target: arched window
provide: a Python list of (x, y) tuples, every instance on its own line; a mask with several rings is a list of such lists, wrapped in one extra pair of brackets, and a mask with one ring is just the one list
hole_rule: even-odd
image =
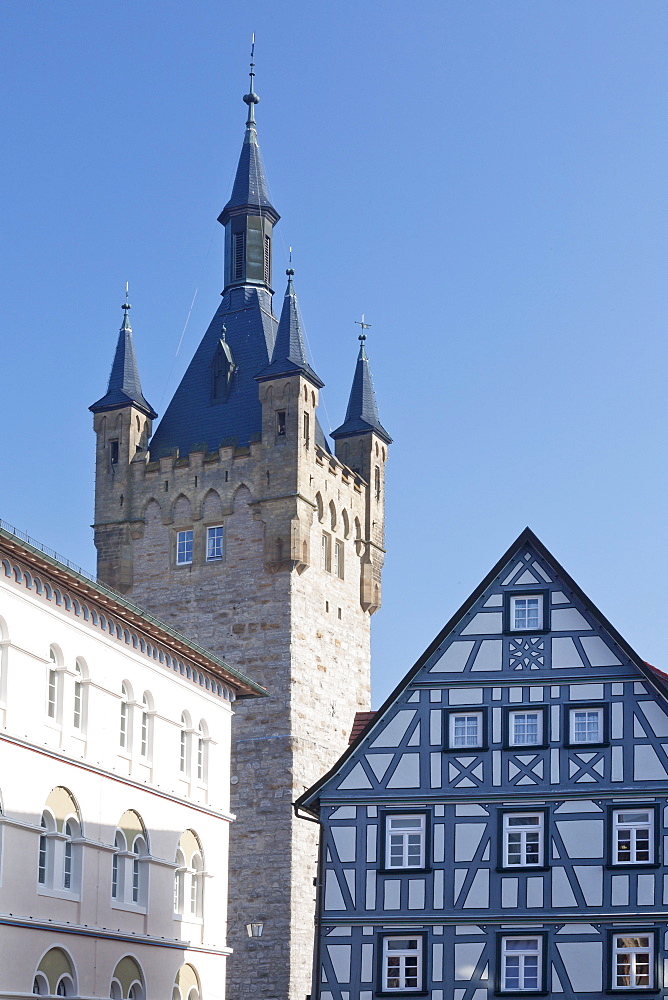
[(189, 964), (184, 964), (179, 970), (176, 976), (173, 989), (172, 1000), (199, 1000), (201, 995), (199, 979), (197, 972), (193, 966)]
[(56, 997), (74, 997), (76, 992), (72, 978), (69, 975), (65, 974), (58, 981), (56, 989)]
[(64, 855), (63, 874), (63, 887), (69, 890), (72, 886), (73, 862), (73, 847), (72, 843), (73, 833), (73, 827), (72, 823), (69, 819), (65, 825)]
[(52, 647), (49, 652), (50, 663), (48, 673), (47, 704), (47, 714), (50, 719), (57, 720), (58, 710), (58, 673), (57, 668), (58, 664), (56, 654)]
[(186, 864), (183, 852), (180, 848), (177, 851), (175, 861), (176, 866), (174, 874), (174, 913), (180, 915), (183, 913), (184, 901), (184, 878), (186, 871)]
[(111, 889), (112, 899), (124, 904), (130, 904), (143, 907), (147, 905), (148, 895), (148, 869), (147, 864), (149, 855), (148, 836), (140, 816), (133, 810), (127, 810), (120, 819), (116, 831), (112, 858)]
[(132, 860), (132, 883), (131, 898), (133, 903), (138, 904), (144, 904), (146, 895), (145, 876), (145, 869), (144, 860), (147, 854), (147, 847), (145, 839), (141, 836), (137, 836), (134, 841), (132, 847), (132, 852), (134, 856)]
[(202, 888), (203, 882), (202, 878), (203, 870), (203, 863), (200, 854), (194, 854), (191, 861), (192, 869), (190, 875), (190, 912), (192, 916), (200, 918), (202, 914)]
[(174, 903), (175, 914), (188, 920), (193, 918), (200, 919), (203, 915), (203, 902), (205, 871), (202, 848), (197, 834), (192, 830), (187, 830), (180, 836), (175, 862)]
[(74, 967), (69, 957), (61, 947), (54, 947), (44, 954), (34, 975), (32, 991), (34, 995), (64, 997), (73, 997), (77, 996), (76, 977)]
[(37, 973), (34, 979), (32, 993), (35, 995), (48, 996), (49, 992), (49, 985), (45, 975), (42, 973)]
[(142, 700), (140, 752), (141, 756), (148, 759), (151, 755), (151, 749), (152, 735), (151, 731), (152, 721), (151, 713), (152, 709), (152, 700), (149, 692), (144, 692)]
[(207, 780), (208, 762), (208, 728), (205, 721), (201, 720), (199, 726), (197, 737), (197, 777), (199, 782), (205, 784)]
[(112, 980), (110, 991), (110, 996), (111, 1000), (122, 1000), (122, 990), (120, 985), (117, 980)]
[(38, 867), (38, 884), (46, 885), (48, 870), (48, 843), (46, 833), (48, 828), (47, 821), (47, 814), (43, 813), (41, 819), (41, 827), (44, 832), (40, 833), (39, 844)]
[(144, 1000), (145, 994), (143, 974), (135, 959), (130, 956), (125, 956), (118, 963), (114, 971), (110, 986), (110, 997), (114, 1000)]
[(73, 720), (74, 729), (82, 730), (82, 671), (79, 663), (77, 660), (74, 670), (75, 674), (74, 691)]
[(128, 724), (129, 718), (128, 693), (126, 685), (123, 683), (121, 691), (119, 730), (119, 744), (121, 748), (127, 749), (129, 744)]
[(180, 741), (180, 747), (179, 770), (184, 776), (188, 776), (190, 768), (190, 732), (191, 726), (190, 719), (187, 713), (183, 712), (181, 718)]
[(124, 857), (127, 847), (124, 834), (118, 829), (115, 836), (115, 849), (112, 858), (112, 872), (111, 893), (112, 899), (122, 899), (123, 895), (124, 873)]
[(381, 477), (380, 470), (379, 466), (375, 466), (374, 473), (374, 483), (375, 497), (377, 501), (380, 500), (381, 492)]

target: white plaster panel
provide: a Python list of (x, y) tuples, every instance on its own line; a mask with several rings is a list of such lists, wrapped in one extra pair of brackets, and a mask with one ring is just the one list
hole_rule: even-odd
[(474, 857), (486, 828), (486, 824), (482, 823), (470, 824), (472, 823), (456, 823), (455, 828), (455, 862), (464, 862), (472, 861)]
[(430, 780), (431, 788), (442, 788), (442, 756), (438, 753), (430, 753)]
[(425, 879), (408, 879), (408, 906), (409, 910), (424, 910), (425, 904)]
[(611, 710), (611, 735), (612, 739), (622, 739), (624, 732), (624, 707), (622, 702), (618, 701), (612, 703)]
[(560, 705), (551, 705), (550, 708), (551, 730), (551, 741), (555, 742), (559, 742), (560, 732), (559, 733), (560, 713)]
[(647, 733), (644, 728), (638, 717), (634, 713), (633, 720), (633, 734), (635, 738), (642, 737), (646, 737)]
[(443, 943), (439, 942), (434, 942), (432, 950), (432, 980), (435, 982), (443, 982)]
[(603, 887), (603, 870), (601, 866), (592, 865), (590, 866), (573, 866), (573, 870), (577, 878), (580, 885), (587, 905), (599, 907), (602, 905)]
[(602, 972), (603, 968), (602, 943), (594, 941), (580, 942), (563, 942), (559, 941), (557, 947), (573, 989), (574, 993), (585, 993), (600, 992), (602, 988)]
[(603, 858), (604, 830), (604, 824), (602, 820), (577, 820), (557, 821), (556, 824), (570, 859), (595, 858)]
[(493, 775), (492, 782), (494, 786), (499, 786), (501, 783), (501, 751), (496, 750), (492, 754), (492, 759)]
[(330, 930), (327, 934), (328, 937), (339, 936), (350, 937), (353, 928), (349, 925), (341, 925)]
[(561, 804), (555, 811), (556, 814), (564, 814), (590, 812), (601, 813), (602, 809), (591, 800), (570, 800)]
[(366, 831), (366, 861), (369, 863), (376, 863), (377, 859), (377, 827), (374, 825), (368, 825)]
[(555, 605), (562, 604), (566, 604), (570, 603), (568, 598), (563, 592), (559, 591), (552, 592), (552, 604)]
[(667, 776), (666, 771), (652, 746), (639, 744), (634, 747), (634, 780), (664, 780)]
[(356, 890), (355, 879), (356, 873), (355, 869), (344, 869), (344, 874), (351, 897), (353, 906), (356, 906)]
[(655, 898), (655, 876), (652, 874), (639, 874), (637, 888), (637, 904), (640, 906), (648, 905), (646, 906), (654, 905)]
[(586, 655), (589, 662), (592, 667), (599, 667), (616, 665), (620, 665), (621, 662), (612, 650), (600, 636), (584, 636), (581, 640)]
[(467, 872), (467, 869), (455, 869), (454, 874), (454, 902), (457, 903), (459, 895), (465, 880)]
[(350, 982), (351, 945), (336, 945), (326, 944), (326, 946), (336, 979), (338, 984), (346, 984)]
[(464, 1000), (466, 993), (466, 989), (455, 988), (453, 994), (453, 1000)]
[(501, 741), (502, 711), (501, 707), (492, 707), (492, 740), (494, 744), (502, 742)]
[(478, 869), (475, 875), (470, 889), (464, 902), (464, 908), (485, 908), (489, 906), (489, 869)]
[(483, 640), (474, 660), (471, 671), (500, 671), (502, 668), (502, 640)]
[(518, 900), (518, 878), (512, 877), (502, 877), (501, 882), (501, 902), (502, 908), (509, 908), (516, 909)]
[(376, 872), (372, 870), (366, 872), (365, 908), (368, 910), (374, 910), (376, 906)]
[(445, 812), (445, 808), (443, 804), (436, 804), (434, 807), (434, 816), (444, 816)]
[(527, 878), (527, 908), (538, 908), (543, 906), (543, 876), (535, 876)]
[[(373, 969), (373, 943), (363, 943), (361, 949), (361, 963), (360, 982), (367, 983), (373, 982), (374, 978)], [(365, 995), (361, 992), (360, 999)], [(373, 995), (369, 992), (369, 999)]]
[(326, 911), (346, 909), (342, 893), (339, 884), (336, 872), (331, 869), (327, 869), (325, 879), (325, 892), (324, 907)]
[(485, 933), (482, 928), (476, 925), (470, 925), (455, 925), (455, 935), (476, 935), (474, 934), (482, 935)]
[(419, 703), (420, 699), (420, 691), (418, 690), (413, 692), (407, 700), (407, 703)]
[(581, 613), (575, 608), (556, 608), (552, 610), (550, 623), (552, 631), (572, 631), (591, 630), (591, 627)]
[[(329, 991), (322, 991), (320, 995), (321, 996), (321, 1000), (333, 1000), (333, 994)], [(324, 974), (324, 969), (323, 972)]]
[(400, 908), (400, 898), (401, 882), (398, 880), (393, 880), (387, 879), (384, 884), (384, 901), (383, 905), (385, 910), (396, 910)]
[(512, 703), (521, 703), (523, 700), (523, 689), (520, 687), (511, 687), (508, 692), (509, 702)]
[(440, 746), (443, 740), (442, 733), (442, 710), (438, 709), (434, 710), (430, 710), (430, 745), (435, 746)]
[(435, 823), (433, 830), (433, 846), (434, 862), (437, 863), (443, 862), (444, 858), (444, 834), (445, 828), (442, 823)]
[(364, 770), (360, 761), (352, 769), (348, 775), (341, 781), (337, 787), (342, 790), (363, 790), (372, 788), (371, 783)]
[(374, 748), (378, 747), (383, 748), (388, 747), (393, 748), (397, 748), (400, 744), (410, 724), (413, 720), (416, 714), (415, 710), (400, 710), (388, 723), (370, 745)]
[(364, 755), (367, 762), (379, 782), (381, 782), (387, 770), (394, 758), (394, 754), (390, 753), (369, 753)]
[(654, 733), (658, 737), (668, 737), (668, 716), (656, 702), (652, 701), (638, 701), (638, 705), (641, 710), (647, 719)]
[(472, 1000), (487, 1000), (488, 994), (488, 990), (481, 988), (479, 988), (474, 991), (473, 995)]
[(420, 786), (420, 755), (417, 753), (403, 753), (393, 774), (387, 783), (387, 788), (416, 788)]
[(510, 572), (508, 576), (502, 580), (501, 585), (504, 586), (508, 586), (516, 574), (521, 570), (523, 566), (523, 562), (518, 562)]
[[(443, 1000), (444, 992), (440, 990), (432, 990), (431, 995), (431, 1000)], [(363, 1000), (361, 993), (360, 995), (360, 1000)]]
[(461, 635), (471, 635), (500, 634), (502, 631), (502, 613), (498, 612), (478, 612), (467, 626), (462, 631)]
[(368, 818), (377, 818), (377, 806), (367, 806), (366, 814)]
[(485, 608), (502, 607), (503, 603), (503, 594), (493, 594), (486, 600), (483, 606)]
[(604, 686), (601, 684), (578, 684), (576, 685), (570, 685), (570, 699), (574, 701), (579, 701), (594, 700), (599, 701), (603, 699), (604, 695)]
[(457, 804), (455, 807), (455, 814), (457, 817), (482, 816), (488, 816), (488, 811), (483, 806), (473, 803), (468, 804)]
[(415, 727), (411, 736), (406, 745), (409, 747), (416, 747), (420, 746), (421, 742), (420, 733), (421, 735), (421, 722), (418, 722)]
[(458, 981), (468, 981), (472, 978), (473, 974), (482, 954), (484, 946), (484, 942), (462, 942), (454, 944), (454, 978)]
[(550, 694), (551, 698), (558, 698), (560, 695), (560, 687), (558, 686), (551, 686), (550, 690)]
[(430, 668), (430, 672), (462, 672), (464, 669), (469, 656), (474, 646), (474, 640), (455, 640), (442, 655), (438, 661)]
[(434, 904), (434, 909), (443, 909), (444, 903), (444, 874), (443, 869), (437, 869), (434, 873), (433, 884)]
[(634, 682), (633, 687), (634, 694), (647, 694), (647, 689), (645, 685), (641, 682)]
[(551, 583), (552, 581), (551, 579), (540, 565), (540, 564), (535, 561), (531, 564), (533, 568), (543, 580), (543, 581), (547, 583)]
[(611, 881), (611, 902), (613, 906), (628, 906), (629, 902), (629, 875), (613, 875)]
[(664, 905), (668, 904), (668, 875), (663, 875), (663, 903)]
[(562, 907), (577, 906), (577, 902), (574, 895), (564, 868), (560, 866), (555, 866), (552, 870), (552, 906), (555, 908)]
[(535, 686), (529, 687), (529, 698), (530, 702), (543, 702), (543, 694), (544, 690), (543, 687)]
[(550, 752), (550, 784), (558, 784), (560, 780), (560, 772), (559, 749), (552, 749)]
[(341, 819), (356, 819), (356, 807), (352, 806), (343, 806), (335, 809), (330, 815), (330, 820)]
[(525, 585), (538, 584), (539, 582), (538, 578), (527, 568), (515, 582), (515, 585)]
[(475, 705), (482, 704), (483, 698), (483, 692), (481, 688), (465, 688), (463, 689), (451, 689), (449, 692), (449, 703), (451, 706), (468, 705)]
[(356, 828), (351, 826), (342, 827), (332, 826), (331, 829), (332, 837), (340, 862), (354, 862), (356, 859)]
[(437, 703), (441, 702), (442, 698), (442, 689), (432, 689), (429, 693), (429, 699), (431, 703)]
[(557, 930), (556, 934), (589, 934), (600, 935), (600, 931), (596, 929), (593, 925), (584, 923), (569, 923), (564, 925), (561, 929)]
[(552, 993), (558, 994), (563, 993), (563, 988), (561, 983), (556, 969), (553, 963), (552, 965), (552, 980), (551, 978)]
[(611, 752), (611, 782), (623, 781), (624, 777), (623, 770), (623, 746), (613, 746)]

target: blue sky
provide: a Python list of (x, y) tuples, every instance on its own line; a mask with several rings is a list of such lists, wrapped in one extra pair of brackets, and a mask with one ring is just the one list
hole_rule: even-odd
[(668, 6), (661, 0), (461, 0), (310, 3), (174, 1), (98, 3), (32, 0), (4, 6), (0, 64), (4, 156), (0, 159), (0, 220), (4, 240), (0, 515), (86, 567), (95, 567), (92, 537), (94, 443), (87, 406), (104, 392), (121, 314), (124, 282), (130, 280), (133, 326), (146, 397), (162, 413), (218, 302), (222, 281), (222, 230), (215, 219), (228, 197), (242, 137), (250, 32), (256, 31), (259, 134), (273, 200), (283, 218), (277, 230), (276, 271), (293, 244), (296, 286), (315, 368), (325, 381), (323, 426), (337, 426), (343, 416), (357, 348), (355, 320), (364, 312), (372, 325), (368, 343), (382, 420), (395, 439), (388, 468), (384, 608), (374, 619), (374, 693), (378, 704), (524, 526), (529, 524), (642, 656), (668, 668), (663, 579), (668, 552), (666, 438), (668, 204), (666, 199)]

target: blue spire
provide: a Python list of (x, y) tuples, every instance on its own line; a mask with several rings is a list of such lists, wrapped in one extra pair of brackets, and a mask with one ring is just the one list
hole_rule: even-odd
[[(360, 348), (344, 423), (338, 428), (331, 432), (331, 437), (336, 440), (340, 438), (349, 437), (368, 433), (372, 431), (388, 444), (393, 443), (391, 438), (380, 422), (376, 400), (372, 382), (369, 361), (365, 348), (366, 333), (359, 336)], [(363, 329), (369, 326), (364, 324)]]
[(296, 295), (293, 283), (294, 270), (290, 268), (286, 271), (288, 281), (274, 347), (271, 363), (256, 376), (257, 381), (264, 381), (283, 376), (289, 376), (300, 372), (319, 389), (325, 385), (309, 365), (302, 336)]
[(131, 326), (129, 320), (129, 311), (131, 307), (127, 300), (128, 294), (126, 285), (126, 301), (122, 306), (124, 314), (111, 371), (106, 395), (88, 408), (94, 413), (115, 409), (132, 404), (152, 419), (158, 416), (143, 395), (134, 348)]
[(254, 40), (251, 52), (250, 77), (250, 92), (244, 96), (243, 101), (248, 105), (248, 115), (244, 140), (231, 196), (217, 220), (224, 226), (233, 214), (243, 214), (245, 210), (253, 210), (269, 217), (274, 226), (280, 218), (269, 198), (263, 164), (258, 141), (254, 110), (260, 99), (253, 89), (254, 69)]

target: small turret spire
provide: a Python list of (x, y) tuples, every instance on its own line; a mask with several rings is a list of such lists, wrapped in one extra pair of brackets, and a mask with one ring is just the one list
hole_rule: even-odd
[(365, 348), (367, 336), (365, 331), (371, 328), (371, 324), (366, 323), (363, 313), (361, 321), (355, 321), (362, 331), (358, 338), (360, 345), (355, 372), (344, 423), (330, 434), (335, 439), (374, 432), (387, 443), (391, 443), (392, 439), (380, 422), (377, 404), (371, 376), (369, 361)]
[(295, 375), (300, 373), (319, 389), (324, 384), (310, 366), (308, 362), (302, 334), (296, 295), (293, 282), (294, 269), (290, 266), (286, 271), (288, 281), (274, 347), (271, 364), (256, 377), (259, 382), (285, 376)]
[(154, 419), (157, 415), (145, 398), (142, 391), (129, 318), (130, 303), (128, 283), (126, 282), (125, 301), (122, 305), (123, 313), (123, 320), (120, 330), (115, 354), (109, 378), (106, 395), (88, 408), (94, 413), (115, 409), (132, 404)]

